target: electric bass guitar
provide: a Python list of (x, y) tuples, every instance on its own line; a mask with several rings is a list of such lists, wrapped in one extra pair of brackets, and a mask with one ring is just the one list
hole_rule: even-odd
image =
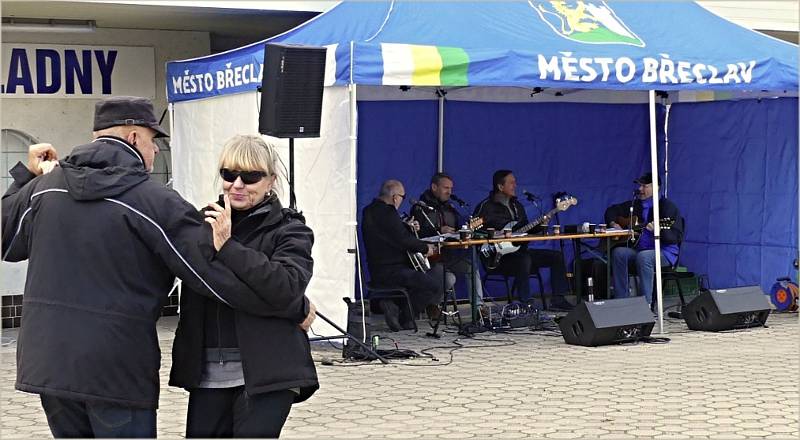
[[(514, 245), (510, 242), (498, 242), (500, 243), (482, 244), (480, 252), (486, 259), (488, 269), (494, 269), (500, 264), (501, 258), (505, 255), (516, 252), (521, 246)], [(544, 215), (534, 220), (522, 227), (516, 230), (515, 233), (526, 233), (536, 227), (549, 221), (557, 212), (565, 211), (578, 203), (577, 199), (573, 196), (569, 195), (564, 195), (556, 200), (555, 207)], [(503, 229), (513, 228), (517, 222), (509, 222)]]

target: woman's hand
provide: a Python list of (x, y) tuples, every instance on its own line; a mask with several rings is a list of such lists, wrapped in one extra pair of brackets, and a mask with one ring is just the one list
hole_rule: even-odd
[(316, 318), (316, 308), (313, 303), (309, 301), (309, 312), (304, 321), (300, 324), (300, 328), (304, 331), (308, 331)]
[(215, 248), (218, 252), (231, 235), (231, 213), (229, 197), (226, 193), (224, 196), (224, 208), (214, 202), (207, 204), (210, 209), (205, 212), (206, 217), (205, 221), (212, 225), (212, 234)]

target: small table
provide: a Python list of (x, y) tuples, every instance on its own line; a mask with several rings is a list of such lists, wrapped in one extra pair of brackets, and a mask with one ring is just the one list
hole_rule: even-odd
[[(473, 238), (469, 240), (449, 241), (445, 241), (440, 243), (442, 247), (451, 248), (461, 248), (465, 249), (474, 246), (504, 242), (519, 243), (523, 243), (540, 241), (563, 240), (572, 240), (575, 252), (575, 259), (579, 259), (580, 255), (580, 239), (604, 239), (630, 237), (633, 233), (629, 230), (612, 230), (601, 233), (582, 233), (516, 236), (507, 238)], [(578, 281), (575, 284), (576, 295), (579, 301), (583, 301), (582, 294), (582, 288), (580, 263), (574, 264), (575, 268), (575, 277)], [(473, 320), (477, 319), (477, 310), (475, 285), (470, 293), (470, 301)], [(610, 251), (611, 245), (610, 240), (606, 240), (606, 252), (610, 263)], [(610, 284), (610, 264), (607, 264), (607, 284)], [(471, 255), (472, 270), (475, 270), (474, 251)]]

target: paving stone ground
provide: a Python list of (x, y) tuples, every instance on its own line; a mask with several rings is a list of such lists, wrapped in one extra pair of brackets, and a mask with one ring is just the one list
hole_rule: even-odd
[[(471, 339), (458, 336), (451, 328), (438, 341), (424, 336), (428, 324), (420, 320), (420, 332), (389, 333), (378, 322), (375, 331), (383, 335), (382, 348), (393, 346), (388, 337), (394, 338), (399, 347), (434, 356), (381, 364), (340, 363), (342, 353), (326, 343), (314, 343), (314, 359), (335, 361), (333, 366), (317, 364), (321, 388), (309, 401), (294, 406), (282, 433), (283, 438), (428, 438), (457, 439), (482, 438), (713, 439), (797, 439), (800, 435), (798, 383), (798, 314), (771, 314), (768, 327), (717, 333), (688, 331), (683, 321), (667, 320), (667, 335), (672, 341), (662, 344), (637, 344), (589, 348), (566, 345), (557, 333), (549, 331), (516, 331), (505, 334), (482, 333)], [(16, 330), (4, 332), (0, 373), (0, 438), (50, 437), (37, 396), (14, 391)], [(179, 438), (184, 435), (187, 392), (166, 386), (175, 318), (159, 320), (159, 337), (164, 356), (161, 370), (162, 388), (158, 418), (159, 438)]]

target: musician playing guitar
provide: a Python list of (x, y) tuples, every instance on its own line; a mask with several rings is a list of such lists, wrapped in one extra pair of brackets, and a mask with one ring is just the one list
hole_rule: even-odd
[[(455, 233), (460, 227), (463, 220), (457, 209), (451, 202), (454, 184), (452, 177), (444, 173), (437, 173), (431, 179), (429, 189), (420, 195), (420, 201), (425, 205), (419, 204), (412, 207), (412, 215), (420, 224), (419, 237), (427, 237)], [(482, 304), (483, 292), (479, 270), (471, 267), (470, 252), (474, 252), (473, 248), (467, 249), (445, 249), (441, 256), (448, 278), (446, 287), (451, 287), (455, 282), (455, 274), (463, 274), (466, 282), (467, 291), (472, 292), (474, 282), (477, 304)]]
[[(528, 249), (524, 243), (519, 251), (503, 256), (495, 270), (505, 275), (514, 277), (514, 283), (519, 301), (528, 301), (531, 297), (529, 279), (531, 271), (543, 267), (550, 268), (551, 288), (553, 295), (550, 306), (558, 309), (567, 310), (574, 307), (563, 297), (569, 290), (566, 275), (566, 271), (561, 253), (557, 251), (548, 249)], [(516, 197), (516, 180), (511, 170), (498, 170), (493, 174), (492, 183), (492, 190), (487, 198), (478, 204), (473, 215), (484, 219), (484, 227), (502, 230), (507, 223), (514, 221), (518, 222), (514, 228), (519, 229), (528, 224), (528, 217), (523, 206)], [(541, 232), (550, 219), (546, 219), (541, 226), (534, 228), (530, 233)]]
[[(387, 180), (382, 184), (379, 196), (363, 209), (361, 223), (363, 240), (365, 245), (369, 272), (372, 283), (379, 285), (406, 287), (412, 303), (414, 315), (424, 310), (432, 320), (437, 317), (443, 296), (442, 279), (443, 274), (441, 265), (435, 265), (427, 272), (414, 269), (409, 261), (409, 253), (420, 253), (427, 256), (435, 254), (437, 246), (419, 240), (411, 230), (420, 226), (413, 220), (409, 221), (411, 227), (402, 221), (398, 212), (406, 196), (403, 184), (397, 180)], [(406, 309), (405, 304), (393, 299), (380, 300), (379, 306), (391, 331), (414, 328), (413, 318)]]
[[(638, 240), (625, 246), (618, 246), (613, 249), (611, 258), (614, 293), (614, 298), (624, 298), (629, 296), (629, 263), (634, 262), (638, 276), (638, 290), (651, 305), (655, 271), (655, 246), (653, 230), (653, 200), (652, 173), (646, 173), (634, 181), (638, 188), (637, 196), (635, 200), (610, 207), (606, 214), (608, 225), (613, 227), (638, 229), (635, 224), (638, 219), (642, 219), (641, 235)], [(683, 236), (683, 225), (677, 205), (665, 198), (659, 198), (659, 214), (662, 219), (672, 219), (663, 224), (660, 232), (661, 244), (661, 252), (660, 261), (661, 265), (672, 265), (677, 261), (678, 245)], [(609, 222), (611, 216), (616, 219)]]

